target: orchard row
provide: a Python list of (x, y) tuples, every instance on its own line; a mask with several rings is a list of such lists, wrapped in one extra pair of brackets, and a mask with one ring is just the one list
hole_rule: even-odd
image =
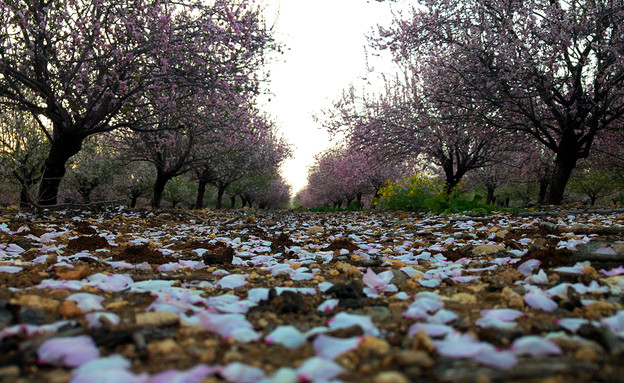
[(401, 174), (429, 171), (445, 182), (447, 193), (461, 183), (485, 185), (488, 201), (514, 199), (524, 202), (559, 204), (570, 198), (584, 199), (593, 204), (599, 197), (621, 198), (624, 160), (624, 4), (620, 1), (578, 1), (504, 0), (493, 2), (481, 1), (427, 0), (409, 13), (398, 14), (391, 26), (381, 26), (370, 40), (373, 48), (391, 53), (403, 75), (385, 79), (385, 90), (380, 93), (350, 88), (319, 118), (331, 132), (343, 134), (346, 138), (340, 145), (318, 156), (309, 176), (309, 185), (299, 196), (308, 206), (347, 203), (363, 195), (372, 198), (381, 188), (380, 178), (389, 177), (398, 180)]
[(278, 172), (281, 162), (290, 155), (290, 146), (277, 134), (275, 124), (256, 107), (256, 100), (266, 76), (263, 69), (269, 53), (281, 50), (263, 21), (261, 8), (245, 0), (183, 1), (98, 0), (50, 1), (29, 2), (0, 1), (0, 164), (3, 198), (16, 184), (22, 205), (55, 205), (67, 200), (88, 202), (93, 198), (129, 198), (133, 203), (149, 189), (153, 207), (159, 207), (164, 196), (175, 204), (176, 194), (192, 180), (197, 191), (194, 206), (203, 207), (206, 185), (213, 185), (218, 208), (227, 189), (230, 197), (240, 196), (245, 203), (282, 203), (288, 200), (289, 188)]

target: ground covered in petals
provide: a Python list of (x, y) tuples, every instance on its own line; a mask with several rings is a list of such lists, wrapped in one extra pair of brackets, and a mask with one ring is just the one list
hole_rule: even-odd
[(327, 382), (331, 381), (376, 382), (442, 381), (447, 382), (624, 381), (624, 213), (618, 211), (472, 215), (420, 215), (403, 213), (365, 212), (326, 213), (231, 211), (153, 211), (108, 207), (97, 211), (63, 210), (35, 213), (4, 211), (0, 216), (0, 382)]

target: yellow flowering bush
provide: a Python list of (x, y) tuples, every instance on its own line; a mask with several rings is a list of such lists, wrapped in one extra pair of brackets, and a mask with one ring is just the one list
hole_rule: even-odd
[(386, 209), (419, 212), (449, 213), (470, 211), (491, 212), (495, 207), (480, 203), (483, 197), (476, 193), (470, 196), (462, 191), (465, 183), (461, 182), (447, 193), (447, 184), (439, 178), (423, 173), (416, 173), (397, 182), (387, 181), (385, 186), (379, 192), (374, 204)]
[(442, 197), (445, 195), (445, 185), (440, 180), (425, 173), (416, 173), (410, 176), (407, 176), (402, 180), (395, 182), (387, 181), (385, 186), (379, 192), (375, 204), (391, 210), (420, 211), (426, 211), (431, 210), (426, 206), (425, 201), (435, 196)]

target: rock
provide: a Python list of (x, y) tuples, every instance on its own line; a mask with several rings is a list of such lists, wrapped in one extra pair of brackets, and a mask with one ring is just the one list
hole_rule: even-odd
[(384, 322), (392, 317), (392, 313), (387, 307), (383, 306), (369, 306), (364, 310), (366, 315), (367, 315), (375, 322)]
[(56, 273), (56, 277), (67, 280), (81, 280), (89, 275), (90, 269), (87, 265), (80, 265), (70, 269), (65, 269)]
[(24, 306), (20, 308), (19, 315), (19, 322), (22, 323), (37, 325), (41, 325), (47, 323), (47, 315), (45, 311), (41, 310), (34, 309), (29, 307)]
[(507, 285), (511, 285), (515, 282), (524, 278), (523, 274), (518, 271), (519, 270), (513, 269), (508, 269), (496, 275)]
[(310, 228), (305, 232), (310, 235), (314, 235), (320, 233), (324, 231), (324, 228), (320, 226), (314, 226)]
[(433, 342), (431, 338), (421, 328), (416, 334), (413, 341), (412, 348), (414, 350), (419, 350), (424, 351), (431, 354), (435, 351), (435, 347)]
[(204, 264), (209, 265), (217, 265), (232, 264), (233, 259), (235, 252), (233, 248), (228, 246), (220, 246), (207, 253), (203, 256), (203, 260)]
[(52, 299), (41, 297), (37, 295), (23, 295), (18, 298), (10, 300), (10, 304), (29, 307), (33, 309), (46, 311), (51, 312), (56, 312), (59, 306), (60, 306), (60, 302)]
[(83, 311), (79, 308), (75, 302), (70, 300), (65, 300), (61, 305), (58, 312), (62, 317), (69, 318), (84, 314), (83, 313)]
[(599, 354), (592, 348), (590, 347), (583, 347), (579, 349), (578, 349), (574, 355), (574, 358), (578, 360), (584, 361), (595, 362), (599, 360), (600, 358)]
[(434, 366), (434, 361), (426, 352), (418, 350), (400, 350), (395, 357), (397, 364), (402, 367), (417, 366), (421, 368), (428, 369)]
[(0, 380), (4, 381), (6, 379), (14, 379), (19, 377), (21, 373), (20, 369), (18, 366), (14, 365), (8, 365), (10, 366), (5, 366), (1, 368), (0, 369)]
[(360, 342), (358, 348), (358, 353), (364, 357), (368, 357), (373, 355), (378, 356), (383, 356), (389, 354), (391, 348), (389, 343), (382, 339), (371, 336), (365, 336)]
[(395, 371), (389, 371), (380, 373), (373, 378), (372, 383), (409, 383), (410, 379), (403, 374), (399, 372)]
[(489, 255), (494, 254), (500, 251), (504, 251), (505, 249), (504, 247), (500, 245), (486, 244), (487, 245), (483, 245), (477, 246), (472, 250), (474, 255), (480, 256), (485, 255)]
[(155, 356), (162, 355), (164, 356), (172, 354), (182, 354), (182, 349), (172, 338), (167, 338), (167, 339), (153, 343), (147, 344), (147, 350), (150, 356)]
[(145, 313), (138, 313), (135, 318), (136, 323), (141, 326), (149, 326), (160, 327), (177, 325), (180, 320), (177, 314), (170, 312), (147, 312)]
[(399, 210), (392, 213), (391, 218), (395, 219), (399, 219), (403, 220), (404, 219), (409, 218), (409, 214), (406, 213), (406, 212)]
[(471, 305), (476, 304), (477, 301), (476, 296), (473, 295), (468, 293), (457, 293), (451, 296), (451, 300), (455, 301), (459, 303), (468, 305), (469, 304)]

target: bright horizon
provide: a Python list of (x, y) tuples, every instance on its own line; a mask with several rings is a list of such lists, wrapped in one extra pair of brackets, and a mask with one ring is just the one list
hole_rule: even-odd
[[(305, 185), (307, 180), (307, 169), (316, 154), (335, 144), (327, 132), (314, 121), (313, 116), (330, 107), (333, 101), (353, 82), (357, 87), (369, 80), (375, 82), (379, 68), (394, 71), (390, 58), (381, 61), (374, 51), (368, 48), (365, 34), (370, 34), (377, 24), (388, 25), (392, 19), (392, 9), (411, 3), (405, 0), (395, 3), (360, 0), (318, 0), (314, 1), (288, 0), (261, 0), (266, 6), (265, 16), (269, 26), (274, 25), (275, 39), (285, 45), (285, 52), (267, 66), (271, 73), (267, 87), (271, 94), (261, 107), (273, 117), (285, 138), (293, 145), (294, 153), (292, 158), (286, 161), (282, 167), (282, 174), (292, 186), (293, 195)], [(370, 75), (367, 70), (367, 49), (369, 63), (375, 71)]]

